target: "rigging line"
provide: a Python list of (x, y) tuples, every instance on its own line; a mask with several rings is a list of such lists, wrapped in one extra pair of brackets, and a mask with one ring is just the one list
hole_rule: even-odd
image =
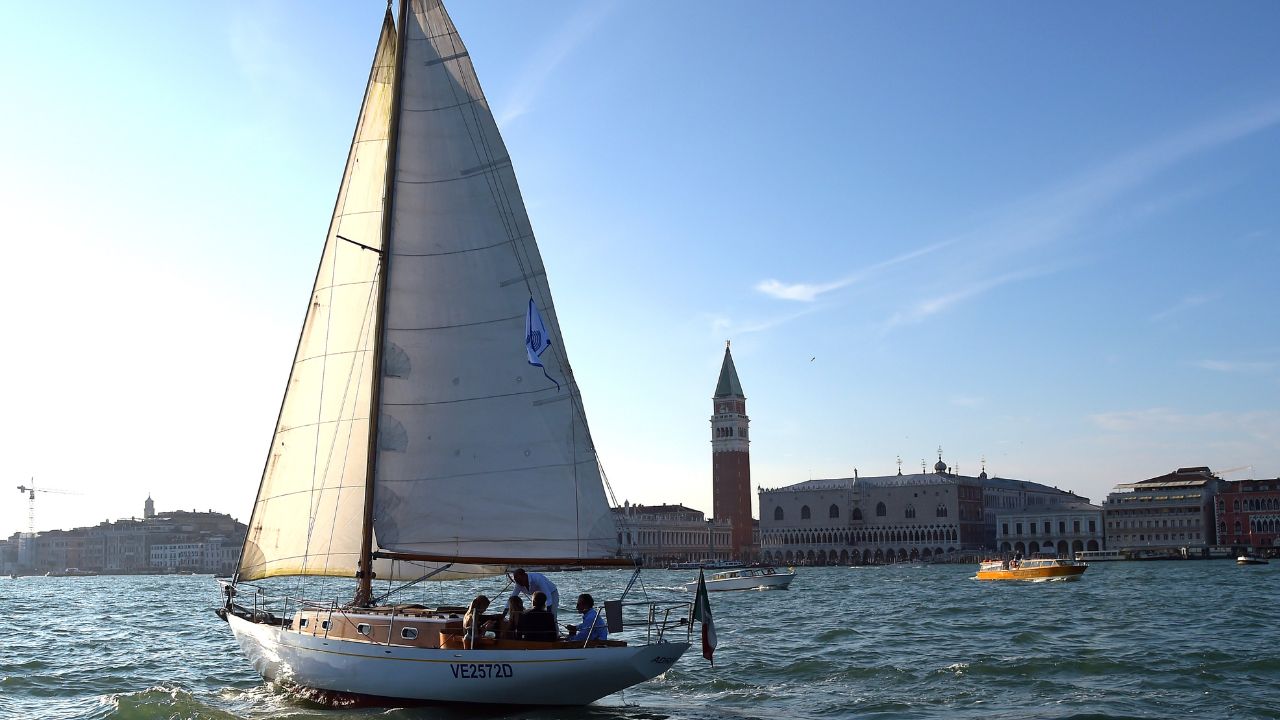
[[(532, 251), (516, 240), (521, 235), (508, 225), (508, 216), (514, 221), (518, 220), (515, 210), (515, 204), (508, 195), (500, 169), (509, 165), (512, 181), (516, 183), (515, 193), (519, 192), (513, 164), (506, 162), (501, 166), (493, 167), (495, 154), (484, 131), (487, 126), (484, 122), (485, 114), (493, 124), (496, 137), (501, 143), (501, 133), (490, 113), (481, 111), (478, 103), (470, 104), (472, 119), (482, 148), (476, 148), (476, 138), (471, 131), (471, 126), (464, 121), (464, 126), (478, 155), (483, 151), (482, 159), (488, 159), (492, 170), (483, 173), (489, 186), (501, 219), (510, 239), (513, 254), (522, 273), (526, 276), (525, 284), (530, 296), (537, 295), (542, 306), (551, 309), (549, 313), (557, 331), (561, 330), (550, 297), (544, 297), (540, 287), (530, 281), (528, 267), (532, 265)], [(559, 348), (564, 343), (563, 332), (558, 332), (558, 342), (550, 347), (557, 362), (558, 368), (570, 386), (571, 413), (578, 415), (586, 432), (588, 441), (594, 452), (594, 444), (591, 439), (584, 408), (579, 398), (573, 391), (572, 370), (568, 362), (567, 353)], [(470, 67), (470, 73), (460, 72), (462, 83), (475, 83), (469, 94), (483, 98), (484, 94), (472, 61), (468, 58), (467, 63)], [(451, 49), (457, 54), (460, 40), (455, 26), (450, 36)], [(532, 228), (521, 198), (520, 209), (524, 214), (526, 225)], [(526, 258), (521, 257), (521, 248), (530, 257)], [(448, 19), (447, 13), (441, 5), (440, 11)], [(508, 151), (505, 156), (508, 162), (511, 156)], [(547, 281), (546, 288), (549, 296), (550, 287)], [(576, 454), (576, 435), (574, 449)], [(460, 71), (463, 65), (459, 62)]]
[[(509, 225), (517, 219), (513, 203), (507, 195), (501, 172), (503, 165), (483, 172), (503, 225), (507, 232), (515, 258), (522, 273), (528, 276), (528, 267), (532, 262), (532, 253), (527, 247), (524, 251), (530, 255), (528, 259), (521, 257), (521, 244), (516, 238), (521, 234)], [(479, 102), (468, 104), (476, 132), (472, 133), (471, 126), (464, 120), (463, 125), (479, 158), (492, 163), (495, 156), (485, 133), (486, 124), (482, 121), (482, 115), (487, 114), (499, 143), (502, 135), (490, 113), (481, 113)], [(571, 371), (566, 354), (557, 348), (564, 343), (562, 332), (557, 339), (561, 342), (551, 347), (560, 370), (565, 377), (571, 402), (571, 415), (577, 415), (583, 426), (587, 441), (594, 454), (594, 443), (591, 439), (583, 405), (574, 390)], [(457, 62), (461, 83), (474, 83), (472, 97), (485, 98), (472, 62), (468, 56), (466, 64), (471, 72), (466, 72), (461, 59)], [(525, 284), (530, 296), (538, 295), (544, 307), (550, 308), (556, 330), (561, 330), (549, 297), (543, 297), (540, 286), (535, 290), (535, 284), (526, 278)], [(450, 27), (449, 40), (454, 55), (458, 55), (460, 40), (456, 29), (443, 6), (438, 6), (440, 12)], [(519, 192), (513, 163), (510, 167), (511, 178), (516, 184), (516, 193)], [(525, 223), (531, 228), (522, 200), (520, 206), (525, 215)], [(457, 102), (457, 90), (450, 84), (450, 90)], [(573, 450), (576, 459), (577, 446), (575, 432)], [(577, 486), (577, 469), (575, 464), (575, 489)], [(480, 147), (475, 142), (479, 135)], [(549, 281), (546, 285), (549, 295)]]
[[(345, 407), (346, 395), (352, 384), (352, 376), (356, 377), (353, 404), (358, 408), (360, 400), (360, 378), (364, 376), (365, 364), (370, 354), (366, 352), (361, 354), (358, 370), (354, 362), (348, 375), (341, 407)], [(369, 342), (376, 323), (369, 321), (374, 312), (373, 305), (373, 284), (366, 299), (366, 311), (363, 315), (361, 327), (357, 335), (366, 346)], [(347, 486), (340, 482), (331, 521), (327, 551), (323, 567), (327, 570), (334, 540), (339, 506), (342, 498), (342, 488)], [(350, 431), (354, 426), (354, 420), (346, 435), (346, 444), (339, 467), (344, 478), (351, 451), (351, 446), (355, 433)], [(339, 433), (335, 430), (328, 457), (331, 464)], [(328, 477), (331, 465), (326, 465), (325, 476)], [(372, 482), (372, 478), (365, 478), (365, 483)], [(308, 549), (310, 546), (310, 537), (308, 537)], [(370, 414), (374, 411), (370, 407)]]

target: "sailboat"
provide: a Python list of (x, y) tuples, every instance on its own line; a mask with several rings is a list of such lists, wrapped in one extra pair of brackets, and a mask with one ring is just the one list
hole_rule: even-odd
[[(629, 610), (620, 600), (604, 603), (611, 632), (621, 629), (626, 640), (533, 642), (491, 638), (460, 639), (462, 608), (398, 603), (396, 592), (419, 582), (497, 576), (516, 566), (634, 567), (622, 547), (542, 263), (509, 157), (462, 40), (440, 0), (403, 0), (396, 18), (388, 7), (237, 571), (223, 586), (221, 616), (260, 675), (282, 684), (382, 699), (539, 705), (583, 705), (664, 673), (687, 651), (695, 615), (688, 603), (646, 604), (641, 622), (623, 624)], [(352, 600), (322, 602), (270, 595), (270, 578), (353, 578)]]

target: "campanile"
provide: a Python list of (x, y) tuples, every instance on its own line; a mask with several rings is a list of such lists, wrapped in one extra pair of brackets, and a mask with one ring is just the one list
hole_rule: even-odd
[(711, 417), (713, 461), (713, 516), (717, 519), (728, 519), (732, 521), (731, 558), (745, 561), (753, 558), (753, 532), (751, 506), (748, 419), (745, 408), (745, 399), (727, 341), (724, 357), (713, 400), (713, 413)]

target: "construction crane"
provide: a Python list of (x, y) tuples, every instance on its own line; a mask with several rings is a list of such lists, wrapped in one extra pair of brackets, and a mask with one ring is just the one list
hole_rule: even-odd
[(34, 523), (35, 509), (34, 503), (37, 492), (62, 494), (71, 495), (78, 495), (79, 493), (68, 491), (49, 488), (36, 488), (34, 485), (34, 478), (32, 478), (30, 486), (18, 485), (17, 489), (21, 492), (28, 494), (28, 517), (29, 521), (28, 536), (35, 537)]
[(1239, 466), (1227, 469), (1228, 470), (1219, 471), (1212, 473), (1220, 478), (1225, 475), (1231, 473), (1243, 470), (1252, 470), (1254, 466), (1250, 465), (1246, 465), (1244, 466)]

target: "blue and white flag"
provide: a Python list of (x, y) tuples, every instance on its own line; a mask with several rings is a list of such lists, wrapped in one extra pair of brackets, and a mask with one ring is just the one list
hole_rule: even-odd
[(548, 334), (532, 297), (529, 301), (526, 319), (525, 336), (525, 343), (529, 364), (542, 368), (547, 379), (555, 382), (558, 392), (560, 388), (559, 383), (550, 377), (540, 359), (541, 355), (551, 344)]

